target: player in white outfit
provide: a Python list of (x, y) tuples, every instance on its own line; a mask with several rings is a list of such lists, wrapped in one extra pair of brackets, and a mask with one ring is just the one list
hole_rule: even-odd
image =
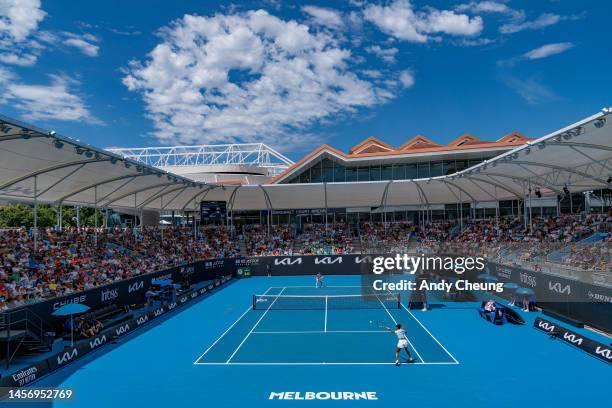
[(319, 272), (315, 275), (315, 286), (316, 288), (323, 287), (324, 285), (323, 279), (323, 275)]
[(403, 348), (408, 355), (408, 363), (413, 361), (411, 354), (409, 350), (409, 346), (408, 339), (406, 335), (406, 330), (403, 329), (401, 324), (397, 324), (395, 329), (387, 327), (385, 328), (397, 336), (398, 340), (396, 348), (396, 366), (400, 366), (399, 357), (399, 353)]

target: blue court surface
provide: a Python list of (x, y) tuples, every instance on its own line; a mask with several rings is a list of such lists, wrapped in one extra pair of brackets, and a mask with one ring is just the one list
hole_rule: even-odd
[[(69, 407), (214, 407), (294, 405), (355, 405), (380, 406), (398, 403), (429, 407), (469, 406), (473, 407), (560, 406), (604, 406), (608, 403), (612, 372), (610, 366), (530, 327), (537, 313), (524, 314), (527, 324), (523, 326), (494, 326), (478, 317), (475, 304), (437, 304), (429, 311), (408, 311), (405, 307), (408, 294), (403, 292), (399, 308), (387, 302), (378, 306), (350, 308), (335, 303), (339, 297), (362, 293), (360, 276), (334, 276), (326, 278), (326, 287), (315, 289), (313, 277), (255, 277), (237, 281), (135, 337), (123, 340), (114, 348), (57, 381), (56, 373), (54, 385), (75, 390), (75, 401), (62, 403)], [(377, 400), (348, 401), (332, 400), (269, 400), (271, 392), (374, 392)], [(378, 321), (390, 326), (399, 321), (407, 330), (414, 362), (394, 366), (396, 336), (371, 323)], [(274, 295), (301, 296), (307, 303), (310, 296), (323, 296), (323, 303), (306, 305), (310, 310), (277, 310)], [(252, 310), (253, 294), (271, 295), (268, 304)]]

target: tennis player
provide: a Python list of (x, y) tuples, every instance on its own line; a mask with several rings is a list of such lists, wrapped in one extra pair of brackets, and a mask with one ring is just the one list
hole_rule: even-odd
[(316, 283), (315, 286), (316, 288), (323, 287), (323, 275), (319, 272), (317, 272), (317, 274), (315, 276)]
[(396, 348), (396, 363), (395, 361), (396, 366), (400, 366), (399, 357), (399, 353), (402, 349), (405, 350), (408, 355), (408, 362), (412, 362), (413, 359), (409, 350), (408, 339), (406, 334), (406, 330), (403, 329), (401, 324), (398, 323), (394, 329), (392, 328), (386, 327), (387, 330), (396, 334), (398, 340)]

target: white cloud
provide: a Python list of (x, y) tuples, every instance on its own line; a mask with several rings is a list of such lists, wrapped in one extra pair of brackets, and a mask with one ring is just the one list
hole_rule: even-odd
[(38, 43), (30, 37), (38, 30), (38, 24), (44, 19), (46, 14), (40, 7), (40, 1), (36, 0), (0, 0), (0, 62), (7, 64), (22, 66), (29, 66), (34, 65), (38, 57), (39, 50)]
[(293, 148), (293, 144), (308, 143), (303, 137), (304, 131), (310, 126), (338, 115), (349, 114), (360, 108), (373, 106), (384, 102), (393, 95), (392, 90), (375, 82), (360, 77), (352, 70), (354, 62), (350, 50), (340, 47), (341, 39), (325, 32), (312, 32), (307, 25), (280, 19), (261, 10), (235, 14), (220, 14), (210, 17), (187, 15), (159, 31), (163, 40), (141, 62), (131, 61), (123, 81), (129, 90), (142, 92), (148, 116), (153, 120), (156, 137), (163, 142), (198, 143), (248, 141), (257, 140)]
[(492, 1), (479, 1), (481, 2), (471, 1), (473, 2), (461, 4), (455, 7), (455, 10), (461, 12), (484, 13), (498, 13), (509, 14), (515, 11), (509, 7), (505, 4), (500, 2)]
[(582, 15), (570, 15), (564, 16), (552, 13), (544, 13), (533, 20), (528, 20), (525, 11), (520, 9), (513, 9), (503, 2), (499, 1), (472, 1), (468, 3), (461, 4), (455, 7), (455, 11), (459, 12), (500, 14), (506, 17), (506, 22), (499, 27), (499, 32), (503, 34), (511, 34), (526, 30), (533, 30), (542, 29), (553, 25), (565, 20), (576, 20), (582, 18)]
[(503, 78), (504, 82), (530, 104), (537, 104), (553, 100), (558, 100), (559, 96), (554, 92), (546, 87), (540, 79), (536, 77), (532, 77), (525, 79), (517, 78), (513, 76), (508, 76)]
[(343, 26), (343, 22), (341, 13), (337, 11), (332, 9), (314, 6), (303, 6), (302, 11), (309, 15), (313, 21), (317, 24), (328, 27), (333, 28), (340, 28)]
[(420, 11), (414, 10), (409, 0), (396, 0), (387, 6), (369, 4), (364, 10), (364, 18), (374, 24), (382, 31), (400, 40), (422, 43), (432, 39), (431, 34), (446, 34), (456, 36), (473, 36), (479, 34), (483, 28), (483, 22), (481, 16), (470, 17), (464, 14), (459, 14), (449, 10), (439, 10), (429, 7)]
[(0, 70), (0, 85), (3, 89), (2, 93), (6, 101), (10, 102), (15, 108), (21, 112), (23, 117), (28, 120), (45, 120), (49, 119), (67, 121), (83, 121), (101, 125), (101, 121), (92, 115), (80, 96), (75, 93), (73, 89), (79, 84), (75, 80), (59, 75), (50, 75), (51, 83), (47, 85), (35, 85), (19, 83), (13, 75), (9, 73), (10, 82), (1, 80), (4, 76)]
[(432, 10), (423, 17), (419, 24), (424, 32), (433, 33), (443, 33), (458, 36), (473, 36), (479, 34), (483, 28), (483, 23), (482, 18), (478, 16), (471, 18), (464, 14), (457, 14), (452, 11), (446, 10)]
[(562, 43), (554, 43), (541, 46), (528, 52), (524, 54), (524, 57), (531, 60), (538, 59), (546, 58), (550, 56), (562, 53), (575, 46), (570, 42), (564, 42)]
[(5, 39), (8, 37), (15, 42), (19, 42), (25, 40), (31, 33), (37, 29), (39, 23), (45, 18), (46, 14), (41, 8), (41, 2), (38, 0), (0, 0), (0, 39)]
[(99, 42), (98, 38), (88, 33), (83, 34), (79, 35), (72, 33), (63, 33), (67, 37), (63, 42), (64, 44), (75, 48), (87, 56), (94, 57), (98, 55), (99, 49), (98, 42)]
[(399, 50), (393, 47), (389, 48), (383, 48), (378, 45), (374, 45), (366, 48), (366, 51), (375, 55), (380, 58), (385, 62), (389, 64), (392, 64), (396, 62), (396, 55)]
[(563, 19), (560, 15), (549, 13), (544, 13), (534, 20), (521, 20), (505, 24), (500, 27), (499, 31), (504, 34), (510, 34), (526, 30), (531, 30), (542, 29), (555, 24), (559, 22)]
[(402, 84), (404, 88), (409, 88), (413, 86), (415, 82), (414, 73), (410, 70), (405, 70), (400, 73), (399, 78), (400, 83)]
[(3, 63), (8, 64), (20, 66), (33, 66), (36, 62), (38, 57), (34, 54), (25, 52), (21, 53), (16, 50), (18, 52), (4, 52), (0, 53), (0, 59)]

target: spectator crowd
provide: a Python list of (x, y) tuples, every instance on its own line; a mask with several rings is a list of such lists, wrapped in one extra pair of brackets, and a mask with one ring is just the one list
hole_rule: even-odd
[[(32, 230), (16, 229), (0, 231), (0, 311), (33, 303), (45, 299), (70, 294), (200, 259), (246, 256), (331, 255), (356, 253), (444, 252), (485, 255), (491, 259), (515, 263), (558, 262), (575, 268), (611, 272), (610, 254), (612, 245), (612, 215), (563, 215), (556, 217), (534, 217), (530, 226), (525, 229), (524, 219), (508, 218), (480, 220), (462, 223), (439, 222), (416, 225), (408, 222), (382, 223), (365, 222), (355, 227), (342, 223), (324, 225), (320, 224), (304, 224), (299, 231), (292, 225), (251, 225), (232, 231), (226, 226), (203, 226), (197, 231), (177, 227), (128, 229), (114, 229), (70, 228), (59, 231), (52, 229), (39, 230), (36, 249)], [(601, 239), (587, 245), (578, 242), (595, 233), (600, 234)], [(558, 259), (551, 258), (557, 252)]]

